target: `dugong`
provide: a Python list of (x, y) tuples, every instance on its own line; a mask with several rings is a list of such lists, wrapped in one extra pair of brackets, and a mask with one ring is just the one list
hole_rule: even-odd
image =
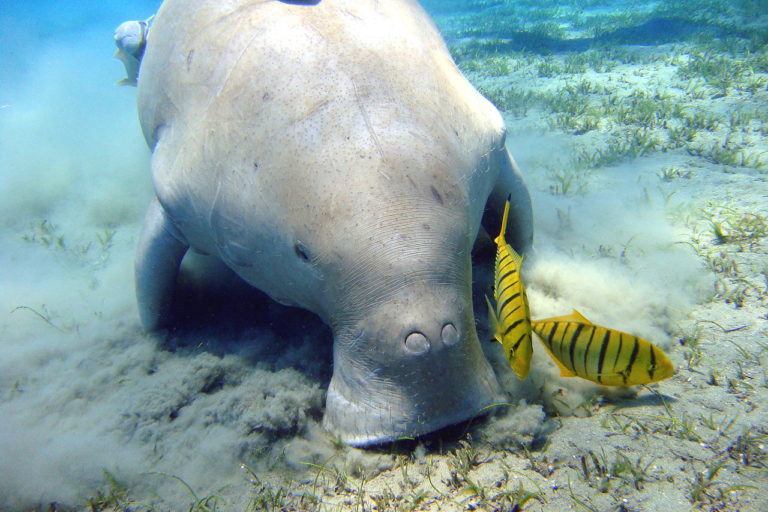
[(323, 424), (344, 442), (358, 447), (421, 435), (470, 418), (503, 397), (498, 382), (481, 349), (473, 315), (471, 251), (482, 223), (490, 233), (498, 230), (506, 197), (511, 194), (512, 206), (507, 229), (509, 243), (521, 252), (532, 245), (531, 199), (516, 165), (505, 147), (505, 127), (499, 112), (471, 86), (455, 65), (433, 22), (415, 0), (195, 0), (165, 0), (153, 23), (138, 78), (138, 105), (141, 128), (152, 151), (151, 166), (155, 193), (140, 236), (135, 269), (137, 298), (142, 324), (152, 331), (166, 322), (181, 259), (190, 248), (221, 260), (244, 280), (281, 303), (310, 309), (333, 329), (333, 375), (327, 393)]

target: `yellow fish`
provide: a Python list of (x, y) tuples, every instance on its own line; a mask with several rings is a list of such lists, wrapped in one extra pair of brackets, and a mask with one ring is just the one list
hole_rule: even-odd
[(499, 236), (495, 240), (497, 247), (495, 266), (494, 298), (496, 305), (495, 310), (486, 295), (489, 311), (489, 316), (495, 340), (501, 343), (511, 368), (521, 380), (527, 378), (533, 353), (532, 344), (532, 335), (529, 306), (524, 286), (520, 274), (523, 258), (506, 242), (504, 237), (509, 213), (511, 195), (506, 202)]
[(593, 324), (574, 309), (572, 315), (533, 321), (532, 326), (534, 332), (538, 335), (549, 354), (560, 368), (562, 377), (570, 377), (577, 376), (605, 386), (628, 386), (645, 384), (660, 381), (673, 375), (674, 367), (663, 351), (648, 341), (633, 335)]

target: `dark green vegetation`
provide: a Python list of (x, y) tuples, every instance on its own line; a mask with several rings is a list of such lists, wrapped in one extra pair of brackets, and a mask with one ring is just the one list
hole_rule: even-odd
[(443, 1), (430, 0), (423, 3), (437, 11), (436, 19), (447, 38), (454, 41), (472, 37), (467, 43), (476, 49), (490, 49), (484, 53), (491, 53), (501, 48), (546, 53), (566, 50), (583, 51), (589, 47), (624, 44), (653, 45), (674, 42), (694, 42), (719, 37), (735, 36), (745, 40), (752, 50), (768, 42), (768, 35), (764, 29), (765, 3), (761, 0), (744, 0), (729, 2), (720, 2), (716, 0), (675, 0), (656, 3), (610, 0), (602, 1), (584, 0), (571, 5), (555, 0), (525, 0), (513, 2), (507, 0)]
[(534, 2), (476, 1), (460, 15), (452, 11), (463, 3), (450, 3), (440, 11), (450, 13), (438, 18), (459, 67), (500, 110), (516, 118), (538, 118), (543, 115), (549, 129), (576, 135), (570, 169), (595, 169), (653, 153), (679, 150), (722, 166), (768, 170), (766, 90), (768, 86), (768, 10), (757, 1), (724, 2), (701, 0), (692, 2), (663, 2), (650, 9), (644, 4), (617, 2), (579, 2), (577, 8), (565, 7), (559, 2)]

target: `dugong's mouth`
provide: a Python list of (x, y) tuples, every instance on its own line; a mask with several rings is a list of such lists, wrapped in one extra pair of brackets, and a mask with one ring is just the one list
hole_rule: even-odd
[[(361, 447), (416, 437), (471, 418), (482, 413), (483, 409), (504, 399), (496, 378), (481, 349), (473, 325), (469, 324), (453, 344), (432, 343), (429, 350), (404, 357), (394, 354), (389, 364), (372, 366), (359, 351), (350, 348), (337, 337), (334, 351), (335, 371), (328, 390), (324, 426), (350, 445)], [(363, 347), (372, 340), (361, 339), (361, 332), (357, 330), (355, 347)]]

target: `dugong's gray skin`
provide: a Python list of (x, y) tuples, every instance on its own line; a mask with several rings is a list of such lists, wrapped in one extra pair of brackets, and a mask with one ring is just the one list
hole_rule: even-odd
[(137, 294), (142, 323), (151, 330), (164, 324), (181, 259), (189, 247), (219, 258), (246, 281), (282, 303), (310, 309), (331, 326), (334, 337), (334, 371), (328, 392), (324, 424), (346, 443), (362, 446), (420, 435), (469, 418), (501, 398), (498, 383), (481, 350), (476, 333), (471, 294), (471, 250), (482, 220), (491, 234), (498, 231), (504, 200), (511, 193), (513, 207), (507, 231), (509, 240), (520, 251), (530, 247), (532, 236), (530, 195), (504, 145), (505, 131), (499, 112), (462, 77), (429, 17), (414, 0), (322, 0), (316, 3), (269, 0), (165, 0), (154, 22), (138, 80), (139, 121), (152, 152), (155, 193), (140, 240), (136, 265)]

